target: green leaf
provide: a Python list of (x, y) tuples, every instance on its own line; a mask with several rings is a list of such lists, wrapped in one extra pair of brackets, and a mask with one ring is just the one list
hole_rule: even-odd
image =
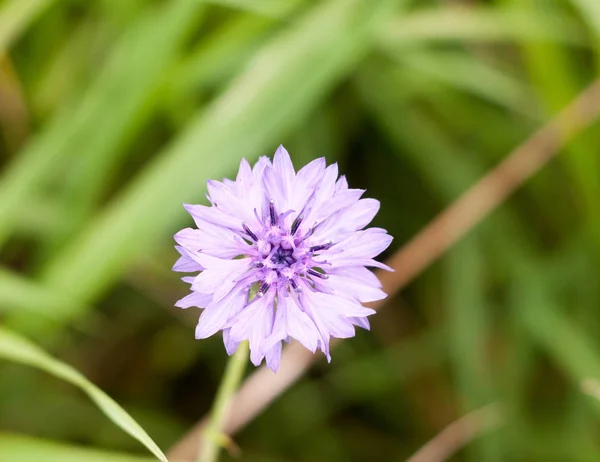
[[(581, 90), (583, 80), (577, 66), (578, 60), (572, 51), (551, 43), (530, 43), (522, 44), (524, 61), (543, 104), (547, 109), (548, 117), (556, 113), (566, 106)], [(574, 193), (579, 194), (578, 207), (587, 212), (584, 216), (587, 220), (589, 239), (596, 245), (596, 253), (600, 257), (600, 220), (598, 220), (598, 197), (600, 197), (600, 183), (598, 175), (600, 168), (600, 158), (597, 154), (597, 146), (600, 139), (597, 130), (589, 130), (567, 146), (565, 155), (561, 156), (560, 160), (567, 168), (573, 180)], [(538, 12), (539, 3), (534, 0), (512, 0), (524, 8), (528, 8), (532, 15)], [(549, 10), (561, 11), (559, 4), (552, 6), (547, 6)], [(551, 68), (554, 72), (547, 72)]]
[[(492, 384), (492, 370), (489, 366), (490, 356), (487, 346), (492, 328), (489, 303), (485, 295), (486, 277), (484, 261), (481, 250), (481, 232), (467, 237), (452, 248), (445, 260), (447, 266), (446, 277), (447, 294), (446, 301), (449, 319), (449, 346), (454, 383), (457, 393), (460, 397), (461, 413), (465, 413), (497, 400), (495, 388)], [(487, 438), (475, 442), (467, 450), (466, 460), (477, 460), (496, 461), (504, 459), (501, 449), (495, 444), (495, 439)]]
[(528, 116), (540, 119), (540, 112), (533, 97), (532, 89), (523, 82), (503, 71), (489, 65), (475, 56), (463, 52), (449, 51), (435, 51), (423, 49), (398, 51), (392, 54), (399, 63), (427, 77), (475, 95)]
[(107, 417), (126, 432), (139, 441), (147, 448), (160, 460), (166, 462), (167, 458), (156, 444), (137, 422), (111, 398), (72, 367), (52, 357), (32, 342), (16, 333), (4, 328), (0, 327), (0, 358), (37, 368), (66, 381), (78, 387), (87, 394)]
[(0, 459), (12, 462), (125, 462), (150, 462), (155, 459), (127, 454), (107, 451), (82, 447), (39, 438), (31, 436), (6, 433), (0, 433)]
[(214, 3), (219, 5), (226, 6), (274, 18), (279, 18), (284, 16), (304, 0), (272, 1), (274, 0), (208, 0), (209, 3)]
[(56, 0), (9, 0), (0, 6), (0, 56), (4, 54), (6, 51), (25, 29), (47, 8)]
[(214, 103), (195, 120), (182, 135), (134, 180), (126, 191), (119, 197), (70, 244), (43, 272), (43, 280), (56, 290), (63, 291), (78, 300), (91, 300), (124, 271), (133, 259), (147, 251), (160, 236), (166, 239), (174, 223), (184, 217), (181, 202), (193, 202), (203, 195), (206, 180), (231, 173), (242, 156), (252, 159), (259, 154), (273, 151), (282, 140), (282, 136), (298, 125), (337, 82), (348, 73), (368, 50), (375, 32), (386, 20), (386, 14), (395, 1), (373, 2), (369, 0), (341, 0), (319, 5), (298, 21), (294, 27), (275, 39), (252, 60), (251, 64)]
[(68, 204), (76, 218), (63, 232), (63, 239), (70, 237), (74, 227), (84, 222), (88, 211), (97, 201), (107, 178), (122, 153), (122, 143), (134, 135), (148, 115), (148, 110), (165, 70), (175, 57), (188, 33), (196, 23), (203, 7), (203, 2), (194, 0), (174, 0), (157, 9), (152, 8), (144, 11), (115, 47), (113, 53), (96, 80), (82, 98), (72, 107), (66, 107), (52, 120), (45, 125), (45, 129), (30, 142), (3, 174), (0, 179), (0, 244), (7, 237), (15, 225), (19, 210), (25, 204), (52, 170), (74, 158), (73, 173), (65, 184), (68, 196)]
[(267, 18), (248, 15), (236, 16), (217, 29), (200, 42), (196, 49), (188, 55), (173, 73), (174, 75), (167, 84), (171, 93), (182, 94), (186, 97), (196, 88), (200, 88), (205, 85), (220, 83), (234, 75), (233, 70), (239, 71), (241, 64), (245, 62), (256, 49), (258, 44), (265, 41), (269, 31), (275, 21)]
[[(534, 272), (523, 274), (523, 283), (536, 297), (535, 302), (525, 310), (519, 312), (521, 321), (531, 337), (547, 352), (573, 382), (577, 388), (591, 379), (600, 381), (600, 355), (592, 341), (561, 312), (555, 301), (544, 292), (539, 282), (539, 275)], [(589, 398), (595, 410), (600, 414), (600, 401), (594, 398)]]
[(75, 302), (69, 298), (53, 292), (52, 291), (36, 282), (4, 268), (0, 268), (0, 312), (12, 310), (23, 310), (53, 319), (64, 307), (68, 310), (86, 308), (70, 306)]
[(469, 8), (444, 8), (426, 9), (392, 20), (381, 30), (380, 41), (383, 46), (392, 47), (402, 46), (429, 41), (469, 41), (476, 42), (519, 41), (553, 41), (581, 45), (587, 43), (577, 24), (568, 21), (562, 16), (554, 15), (539, 9), (534, 16), (530, 11), (508, 8), (467, 7)]
[(596, 0), (571, 0), (572, 4), (581, 11), (582, 18), (590, 24), (594, 29), (596, 34), (600, 37), (600, 3)]

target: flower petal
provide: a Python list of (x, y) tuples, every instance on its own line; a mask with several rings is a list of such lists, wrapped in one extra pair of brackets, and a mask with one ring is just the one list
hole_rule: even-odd
[(329, 352), (329, 340), (331, 337), (342, 338), (354, 337), (355, 333), (353, 323), (348, 319), (355, 317), (363, 317), (375, 313), (375, 311), (364, 307), (347, 299), (332, 295), (319, 292), (314, 292), (308, 293), (304, 292), (301, 298), (302, 306), (307, 315), (311, 318), (320, 334), (319, 346), (326, 356), (329, 362), (331, 358)]
[(195, 307), (203, 308), (207, 306), (212, 300), (212, 294), (205, 294), (198, 292), (192, 292), (185, 297), (177, 301), (175, 304), (176, 307), (184, 308)]
[[(364, 190), (356, 189), (347, 189), (322, 203), (317, 212), (313, 213), (313, 220), (318, 223), (319, 223), (333, 215), (348, 208), (357, 202), (364, 192)], [(345, 219), (345, 215), (339, 218)]]
[(230, 329), (226, 328), (227, 329), (223, 329), (223, 339), (227, 354), (230, 356), (236, 351), (239, 345), (239, 342), (236, 342), (230, 339)]
[(312, 237), (313, 241), (325, 242), (330, 241), (334, 242), (342, 240), (349, 237), (349, 233), (360, 230), (370, 223), (378, 211), (380, 206), (380, 202), (374, 199), (367, 198), (358, 200), (348, 207), (337, 211), (323, 221), (316, 227)]
[(269, 348), (274, 344), (290, 337), (294, 338), (300, 342), (309, 350), (314, 353), (316, 351), (319, 334), (314, 323), (307, 314), (303, 312), (292, 295), (284, 296), (281, 290), (278, 296), (278, 301), (272, 333), (265, 341), (265, 348)]
[(191, 255), (193, 259), (206, 268), (196, 279), (191, 289), (204, 293), (209, 293), (214, 294), (214, 301), (217, 302), (230, 292), (244, 273), (251, 269), (250, 266), (251, 259), (247, 258), (232, 260), (228, 260), (215, 257), (201, 253)]
[(180, 246), (174, 246), (181, 255), (181, 257), (177, 260), (172, 269), (173, 271), (182, 272), (195, 272), (203, 270), (204, 268), (190, 257), (187, 250)]
[(267, 293), (265, 296), (256, 298), (241, 311), (238, 315), (231, 319), (225, 327), (230, 327), (230, 339), (237, 342), (248, 340), (251, 354), (250, 355), (252, 363), (257, 366), (261, 363), (266, 354), (263, 348), (264, 340), (271, 334), (274, 317), (273, 294)]
[(268, 368), (269, 368), (275, 372), (279, 369), (282, 350), (282, 342), (277, 342), (277, 343), (265, 351), (266, 364)]
[(290, 157), (286, 149), (281, 144), (274, 155), (272, 173), (274, 174), (279, 191), (284, 199), (284, 203), (279, 205), (281, 213), (287, 211), (289, 205), (290, 189), (293, 185), (295, 174), (294, 168)]
[(322, 286), (333, 294), (344, 297), (350, 297), (362, 303), (366, 303), (383, 299), (388, 295), (378, 287), (370, 284), (365, 280), (343, 274), (336, 273), (333, 269), (328, 275), (328, 279), (322, 282)]
[(380, 228), (370, 228), (365, 230), (356, 232), (346, 239), (333, 245), (326, 253), (326, 258), (334, 267), (349, 266), (376, 266), (391, 270), (387, 265), (381, 264), (372, 259), (388, 247), (393, 239), (386, 231)]
[(356, 326), (360, 327), (366, 330), (370, 330), (370, 323), (368, 318), (366, 317), (353, 317), (349, 318), (350, 322)]
[(204, 223), (201, 229), (186, 228), (178, 232), (174, 237), (175, 241), (191, 253), (196, 253), (200, 251), (206, 254), (222, 258), (233, 258), (248, 252), (248, 247), (240, 237), (229, 229), (218, 226), (211, 223)]
[(242, 158), (236, 179), (236, 183), (243, 189), (247, 189), (250, 188), (253, 182), (253, 178), (252, 169), (250, 165), (246, 159)]
[(216, 207), (210, 207), (202, 205), (184, 204), (184, 207), (193, 218), (198, 228), (202, 228), (206, 222), (226, 228), (234, 230), (240, 229), (243, 219), (229, 215), (222, 210)]
[(248, 289), (242, 286), (231, 291), (221, 300), (212, 302), (206, 306), (199, 319), (196, 329), (196, 339), (200, 339), (210, 337), (220, 330), (224, 328), (228, 321), (242, 311), (248, 300)]
[(293, 187), (290, 192), (289, 205), (289, 209), (297, 213), (294, 217), (302, 211), (309, 199), (315, 192), (317, 187), (321, 181), (325, 172), (326, 164), (325, 158), (319, 158), (314, 160), (299, 170), (294, 180)]

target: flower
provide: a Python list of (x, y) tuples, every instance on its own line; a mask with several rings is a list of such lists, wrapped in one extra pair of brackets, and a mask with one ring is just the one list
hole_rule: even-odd
[(372, 199), (360, 199), (364, 190), (350, 189), (344, 176), (338, 177), (337, 163), (326, 167), (325, 158), (316, 159), (295, 173), (289, 154), (281, 145), (271, 160), (262, 156), (253, 168), (242, 158), (236, 180), (207, 181), (208, 198), (212, 206), (184, 205), (195, 221), (198, 229), (186, 228), (174, 235), (180, 257), (172, 269), (183, 272), (200, 272), (198, 276), (181, 278), (191, 285), (191, 293), (176, 303), (180, 308), (197, 307), (204, 308), (196, 329), (196, 339), (206, 338), (222, 330), (226, 350), (231, 356), (241, 341), (249, 340), (252, 361), (257, 367), (265, 357), (267, 366), (276, 372), (279, 366), (282, 342), (295, 338), (312, 352), (320, 349), (330, 362), (329, 338), (349, 338), (355, 335), (355, 325), (369, 330), (368, 316), (375, 312), (361, 304), (386, 298), (377, 277), (365, 266), (392, 269), (372, 259), (389, 246), (392, 239), (382, 228), (365, 228), (379, 210), (379, 201)]

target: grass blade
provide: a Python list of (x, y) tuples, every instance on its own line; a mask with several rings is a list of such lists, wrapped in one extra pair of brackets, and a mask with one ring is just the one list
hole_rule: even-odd
[(600, 36), (600, 2), (593, 0), (571, 0), (575, 7), (581, 11), (582, 17), (585, 20), (593, 27), (597, 35)]
[(47, 8), (56, 0), (9, 0), (0, 6), (0, 55), (4, 54), (6, 51), (24, 30)]
[(393, 47), (429, 41), (463, 41), (480, 43), (504, 41), (526, 41), (539, 40), (581, 45), (587, 43), (576, 24), (566, 21), (564, 17), (553, 15), (538, 9), (533, 22), (531, 13), (525, 10), (475, 7), (468, 8), (445, 8), (425, 9), (392, 21), (381, 30), (380, 39), (382, 45)]
[(374, 30), (381, 26), (388, 8), (394, 4), (394, 0), (375, 3), (366, 0), (354, 1), (342, 0), (319, 5), (287, 32), (269, 45), (253, 60), (251, 65), (214, 104), (191, 125), (186, 132), (134, 181), (126, 192), (65, 249), (63, 253), (46, 267), (43, 274), (45, 282), (56, 289), (64, 290), (77, 300), (91, 300), (119, 275), (134, 258), (144, 252), (161, 236), (165, 238), (173, 223), (184, 216), (180, 202), (197, 200), (204, 191), (203, 181), (229, 173), (244, 155), (250, 158), (273, 149), (282, 140), (281, 136), (302, 121), (335, 83), (351, 69), (367, 50)]
[(166, 462), (167, 458), (156, 444), (137, 422), (111, 398), (72, 367), (52, 357), (39, 347), (20, 335), (4, 328), (0, 327), (0, 358), (37, 368), (66, 381), (78, 387), (89, 396), (106, 416), (126, 432), (139, 441), (160, 460)]
[(77, 191), (69, 196), (76, 206), (77, 225), (86, 217), (79, 210), (87, 210), (95, 201), (106, 177), (110, 173), (122, 142), (136, 130), (148, 109), (146, 105), (153, 95), (169, 62), (173, 59), (188, 31), (196, 22), (203, 3), (192, 0), (177, 0), (164, 5), (161, 9), (146, 11), (128, 31), (116, 48), (111, 60), (83, 98), (74, 108), (66, 108), (30, 143), (0, 178), (0, 244), (5, 239), (15, 225), (19, 209), (25, 206), (32, 194), (54, 168), (80, 153), (71, 184), (67, 184), (67, 191)]
[(535, 106), (532, 95), (532, 91), (524, 83), (502, 71), (483, 62), (475, 56), (459, 52), (420, 50), (394, 53), (394, 57), (400, 63), (408, 67), (410, 71), (416, 71), (427, 77), (458, 89), (483, 98), (495, 104), (506, 107), (529, 117), (540, 119), (540, 112)]
[(0, 313), (9, 310), (26, 310), (30, 314), (34, 313), (52, 319), (57, 312), (73, 303), (68, 297), (64, 297), (49, 290), (45, 287), (31, 280), (6, 269), (0, 267)]
[[(521, 321), (531, 337), (551, 356), (578, 388), (588, 379), (600, 380), (600, 357), (593, 344), (585, 335), (576, 328), (566, 316), (561, 313), (555, 303), (540, 289), (539, 284), (535, 282), (536, 276), (532, 275), (525, 279), (528, 283), (529, 290), (537, 290), (537, 303), (532, 304), (529, 309), (520, 311)], [(600, 414), (600, 401), (590, 397), (589, 401), (595, 410)]]
[(154, 459), (127, 454), (94, 449), (72, 445), (26, 435), (13, 434), (7, 433), (0, 433), (0, 459), (15, 462), (83, 462), (152, 462)]

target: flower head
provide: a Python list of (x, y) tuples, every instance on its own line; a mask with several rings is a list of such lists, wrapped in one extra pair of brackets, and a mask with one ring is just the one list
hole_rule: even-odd
[(330, 361), (329, 339), (354, 337), (354, 325), (369, 329), (368, 316), (375, 312), (361, 304), (386, 297), (377, 278), (366, 266), (390, 268), (372, 259), (390, 245), (392, 238), (381, 228), (365, 228), (379, 210), (379, 202), (373, 199), (360, 199), (364, 190), (350, 189), (344, 176), (339, 177), (336, 163), (327, 167), (324, 158), (314, 160), (296, 173), (286, 150), (280, 145), (272, 161), (262, 156), (253, 168), (243, 158), (236, 180), (211, 181), (207, 183), (210, 206), (185, 205), (198, 229), (186, 228), (176, 234), (177, 249), (181, 255), (173, 270), (185, 272), (200, 272), (198, 276), (182, 278), (191, 285), (191, 293), (175, 305), (182, 308), (193, 306), (204, 308), (196, 329), (196, 339), (206, 338), (222, 330), (227, 354), (232, 354), (242, 340), (249, 340), (252, 362), (258, 366), (265, 357), (268, 367), (276, 371), (279, 366), (282, 342), (295, 338), (313, 353), (319, 348)]

